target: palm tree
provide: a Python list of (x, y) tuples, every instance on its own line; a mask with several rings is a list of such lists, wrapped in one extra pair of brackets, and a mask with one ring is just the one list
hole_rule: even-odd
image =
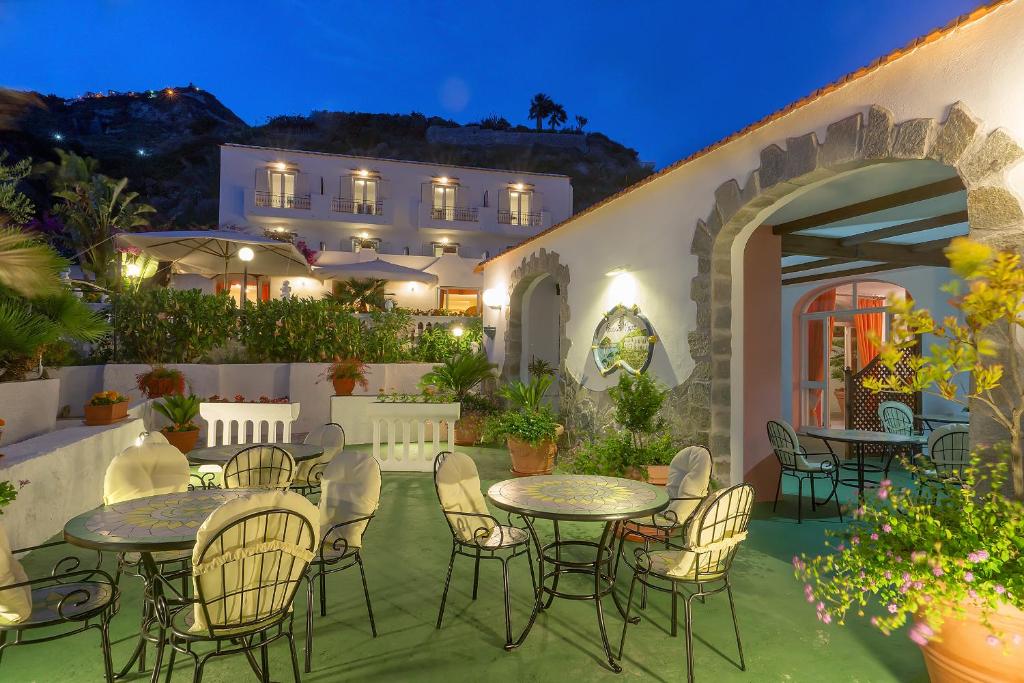
[(567, 115), (563, 106), (553, 102), (547, 117), (550, 127), (553, 131), (557, 127), (563, 125), (567, 119)]
[(589, 122), (586, 116), (576, 115), (575, 118), (576, 125), (576, 129), (578, 132), (582, 132), (584, 128)]
[(383, 310), (385, 306), (385, 289), (388, 281), (382, 279), (370, 278), (361, 279), (357, 278), (351, 278), (337, 283), (331, 297), (337, 301), (354, 309), (359, 312), (367, 312), (375, 310)]
[(469, 393), (484, 381), (493, 377), (497, 365), (490, 362), (484, 353), (460, 353), (448, 358), (440, 365), (435, 366), (431, 371), (422, 376), (420, 383), (423, 387), (432, 386), (442, 391), (451, 392), (455, 401), (462, 402)]
[(15, 227), (29, 221), (35, 209), (30, 200), (16, 188), (18, 182), (30, 172), (31, 160), (26, 158), (13, 165), (4, 163), (7, 157), (6, 152), (0, 152), (0, 284), (25, 297), (55, 294), (60, 290), (59, 272), (68, 265), (52, 249), (35, 237), (25, 233)]
[(549, 117), (552, 107), (556, 106), (552, 99), (547, 95), (543, 93), (537, 93), (531, 101), (528, 118), (536, 121), (536, 127), (538, 131), (542, 129), (542, 122)]
[(135, 192), (126, 192), (127, 178), (116, 180), (96, 173), (87, 181), (71, 182), (68, 188), (53, 193), (64, 202), (55, 208), (63, 220), (79, 257), (82, 268), (92, 274), (98, 284), (108, 284), (115, 280), (112, 270), (115, 252), (113, 236), (117, 233), (150, 224), (146, 214), (154, 213), (155, 209), (151, 205), (135, 202), (139, 195)]
[(54, 152), (60, 157), (58, 162), (44, 162), (37, 165), (33, 170), (35, 174), (45, 176), (50, 187), (53, 192), (69, 189), (77, 183), (85, 183), (98, 174), (99, 161), (93, 158), (80, 156), (73, 152), (69, 152), (58, 148)]

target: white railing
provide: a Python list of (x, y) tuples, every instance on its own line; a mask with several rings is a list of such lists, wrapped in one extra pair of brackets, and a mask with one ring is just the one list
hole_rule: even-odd
[(200, 416), (208, 422), (206, 440), (207, 446), (230, 444), (243, 444), (280, 441), (290, 443), (293, 423), (298, 417), (301, 408), (298, 402), (277, 404), (271, 403), (202, 402), (200, 406)]
[[(384, 471), (432, 471), (434, 457), (441, 451), (453, 450), (455, 421), (460, 417), (460, 403), (397, 403), (377, 402), (366, 406), (366, 413), (372, 428), (373, 454)], [(446, 432), (442, 441), (442, 427)]]

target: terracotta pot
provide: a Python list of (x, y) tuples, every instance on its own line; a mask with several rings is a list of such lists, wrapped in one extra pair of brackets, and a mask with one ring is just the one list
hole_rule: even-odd
[(88, 405), (84, 406), (85, 424), (91, 426), (111, 424), (127, 416), (128, 404), (127, 400), (122, 402), (106, 405)]
[(356, 384), (356, 380), (352, 378), (334, 378), (332, 381), (335, 391), (335, 395), (342, 396), (351, 396)]
[(167, 439), (169, 443), (185, 454), (195, 448), (199, 435), (199, 429), (187, 431), (170, 431), (167, 427), (160, 431)]
[[(665, 465), (644, 465), (647, 475), (646, 479), (647, 483), (658, 486), (665, 486), (667, 482), (669, 470), (669, 466)], [(645, 480), (640, 471), (636, 468), (630, 467), (625, 472), (627, 478), (639, 481)]]
[[(985, 641), (992, 632), (981, 623), (979, 609), (965, 604), (966, 612), (963, 619), (946, 618), (941, 629), (941, 641), (932, 641), (922, 648), (931, 683), (999, 683), (1007, 681), (1019, 680), (1024, 667), (1024, 645), (1007, 644), (1008, 650), (1004, 655), (1002, 646), (991, 646)], [(990, 618), (993, 631), (1009, 635), (1024, 633), (1024, 611), (1003, 603)]]
[(468, 413), (455, 422), (454, 440), (456, 445), (463, 446), (473, 446), (480, 442), (482, 436), (481, 432), (485, 418), (483, 415), (476, 413)]
[(507, 444), (511, 459), (513, 475), (526, 476), (550, 474), (553, 468), (555, 455), (557, 451), (557, 445), (552, 441), (546, 440), (534, 445), (514, 437), (508, 437)]
[(148, 398), (153, 399), (169, 395), (182, 393), (179, 384), (180, 380), (173, 378), (153, 378), (146, 381), (145, 388), (145, 392)]

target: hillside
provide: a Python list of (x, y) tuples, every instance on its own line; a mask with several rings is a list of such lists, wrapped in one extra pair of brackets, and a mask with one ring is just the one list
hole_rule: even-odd
[[(15, 159), (30, 156), (37, 161), (54, 160), (54, 146), (97, 158), (104, 174), (130, 177), (130, 187), (159, 210), (154, 223), (182, 225), (215, 223), (217, 219), (218, 144), (229, 142), (462, 165), (567, 174), (572, 177), (577, 212), (649, 174), (652, 168), (640, 162), (636, 152), (598, 133), (532, 133), (532, 129), (520, 126), (507, 131), (484, 130), (421, 114), (375, 114), (320, 111), (306, 116), (277, 116), (258, 126), (249, 126), (211, 94), (192, 85), (168, 90), (97, 95), (68, 100), (55, 96), (39, 96), (35, 105), (11, 97), (0, 105), (8, 124), (0, 127), (0, 149), (7, 149)], [(45, 188), (39, 182), (28, 189), (41, 208), (48, 204)]]

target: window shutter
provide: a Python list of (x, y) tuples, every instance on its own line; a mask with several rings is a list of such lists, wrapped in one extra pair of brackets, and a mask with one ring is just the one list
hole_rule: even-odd
[(339, 186), (338, 198), (350, 200), (353, 199), (353, 180), (351, 176), (344, 175), (339, 177), (339, 181), (338, 188)]
[(256, 192), (269, 192), (269, 174), (268, 169), (261, 167), (255, 170), (255, 177), (254, 184)]
[(307, 173), (299, 173), (296, 175), (295, 194), (296, 197), (304, 197), (310, 195), (309, 174)]
[(510, 192), (507, 188), (503, 188), (503, 189), (499, 191), (499, 195), (498, 211), (510, 211)]

